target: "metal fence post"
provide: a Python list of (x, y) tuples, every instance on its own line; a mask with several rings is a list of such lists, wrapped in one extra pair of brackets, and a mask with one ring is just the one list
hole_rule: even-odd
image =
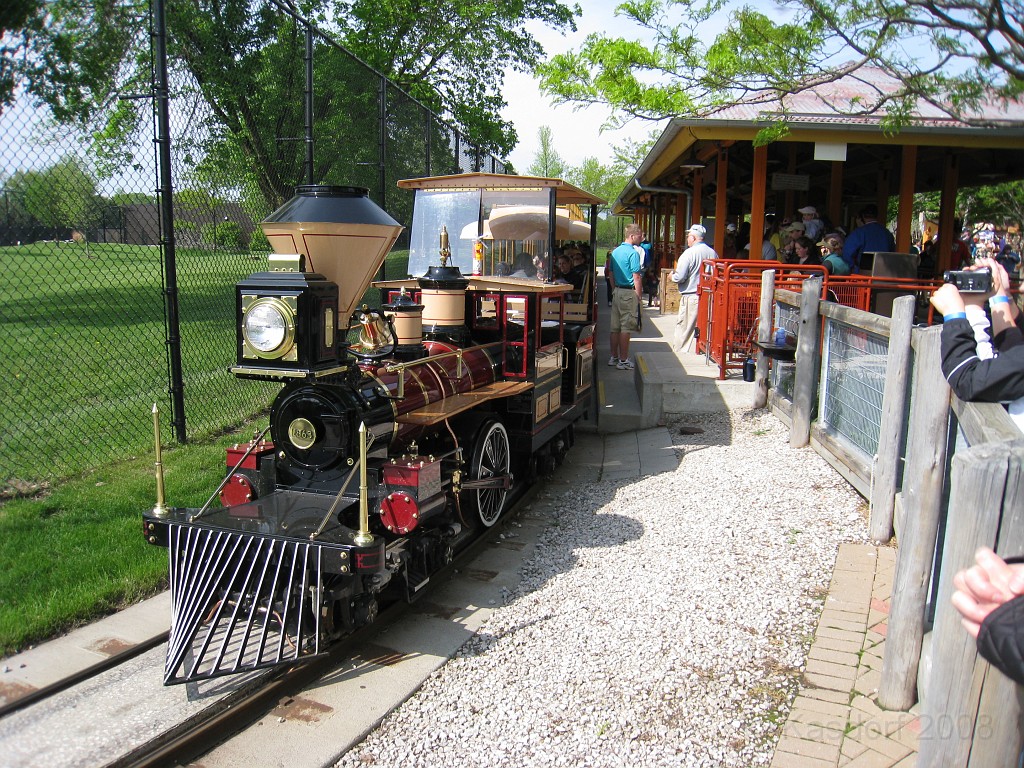
[(908, 710), (914, 703), (924, 621), (924, 608), (930, 579), (941, 510), (946, 461), (950, 391), (941, 373), (940, 326), (914, 332), (916, 353), (914, 367), (912, 400), (902, 498), (904, 513), (894, 579), (878, 704), (887, 709)]
[(173, 195), (167, 64), (166, 31), (166, 12), (164, 0), (155, 0), (153, 8), (155, 58), (154, 77), (154, 93), (156, 98), (160, 209), (161, 225), (161, 243), (164, 259), (165, 281), (165, 307), (167, 323), (167, 343), (170, 376), (169, 389), (172, 400), (172, 426), (179, 442), (187, 443), (183, 378), (174, 228)]
[(796, 448), (805, 446), (809, 443), (811, 414), (816, 400), (818, 374), (820, 367), (820, 350), (821, 318), (818, 309), (821, 293), (822, 281), (821, 277), (807, 278), (802, 284), (799, 327), (796, 356), (796, 369), (793, 394), (793, 404), (790, 435), (790, 446)]
[(906, 382), (911, 362), (911, 338), (916, 300), (914, 296), (902, 296), (894, 300), (890, 329), (886, 373), (878, 444), (873, 469), (874, 479), (871, 487), (869, 530), (869, 537), (876, 543), (886, 543), (893, 536), (893, 514), (900, 464), (900, 450), (904, 435), (907, 392)]

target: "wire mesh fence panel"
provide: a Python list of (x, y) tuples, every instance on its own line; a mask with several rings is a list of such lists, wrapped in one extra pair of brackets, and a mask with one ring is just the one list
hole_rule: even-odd
[[(167, 4), (166, 89), (162, 89), (150, 46), (151, 19), (140, 15), (136, 69), (124, 80), (127, 91), (111, 104), (95, 132), (59, 125), (47, 108), (17, 91), (15, 102), (0, 111), (0, 253), (6, 277), (0, 282), (0, 353), (5, 361), (5, 390), (0, 400), (0, 489), (4, 494), (29, 491), (39, 482), (64, 477), (152, 449), (151, 405), (157, 402), (178, 439), (202, 437), (239, 424), (267, 407), (279, 385), (237, 380), (227, 372), (236, 355), (234, 283), (266, 267), (269, 245), (258, 223), (292, 196), (295, 186), (308, 183), (362, 187), (403, 225), (411, 223), (411, 195), (394, 187), (398, 179), (479, 170), (504, 173), (504, 167), (318, 29), (284, 11), (276, 3), (256, 1), (229, 29), (193, 23), (191, 6)], [(167, 134), (161, 128), (159, 102), (150, 97), (166, 92)], [(160, 147), (170, 146), (170, 167), (161, 169)], [(180, 349), (180, 381), (174, 376), (174, 349)], [(171, 413), (179, 389), (185, 413)]]
[(821, 406), (821, 421), (826, 428), (840, 434), (864, 453), (868, 460), (877, 453), (881, 422), (889, 339), (827, 318), (822, 364)]
[[(769, 374), (769, 385), (776, 390), (778, 394), (788, 400), (792, 401), (796, 367), (794, 361), (780, 360), (773, 360)], [(775, 309), (774, 327), (778, 329), (784, 329), (791, 339), (795, 339), (799, 333), (800, 317), (799, 307), (789, 305), (776, 302)]]
[[(58, 127), (49, 109), (22, 95), (0, 114), (0, 249), (4, 275), (0, 283), (0, 354), (4, 361), (4, 392), (0, 400), (0, 484), (4, 493), (32, 490), (34, 485), (137, 452), (152, 444), (149, 410), (155, 401), (168, 411), (160, 250), (149, 236), (153, 224), (139, 209), (155, 203), (152, 151), (138, 163), (119, 166), (116, 172), (104, 171), (84, 132)], [(137, 142), (138, 135), (127, 135), (126, 141)]]

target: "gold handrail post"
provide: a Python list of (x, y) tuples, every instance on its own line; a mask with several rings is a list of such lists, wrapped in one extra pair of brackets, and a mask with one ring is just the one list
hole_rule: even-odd
[(162, 458), (162, 451), (159, 416), (160, 412), (157, 404), (154, 403), (152, 409), (155, 449), (156, 500), (156, 504), (152, 511), (154, 517), (163, 518), (168, 517), (168, 511), (165, 501), (165, 491)]
[(360, 489), (359, 530), (353, 535), (353, 542), (358, 546), (366, 546), (372, 543), (374, 537), (369, 531), (368, 491), (367, 468), (367, 456), (368, 450), (366, 425), (362, 421), (359, 428), (360, 468)]

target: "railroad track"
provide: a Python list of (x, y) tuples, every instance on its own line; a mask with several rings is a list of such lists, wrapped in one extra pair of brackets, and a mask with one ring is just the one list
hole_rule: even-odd
[[(420, 601), (411, 605), (399, 601), (382, 610), (376, 621), (341, 640), (327, 653), (296, 666), (234, 677), (221, 678), (203, 685), (189, 684), (149, 692), (154, 700), (184, 694), (189, 704), (175, 722), (163, 723), (159, 716), (144, 719), (144, 726), (153, 725), (154, 732), (129, 743), (103, 747), (103, 759), (98, 763), (93, 756), (61, 758), (62, 749), (43, 750), (46, 765), (101, 764), (119, 768), (183, 764), (201, 755), (260, 718), (282, 701), (290, 700), (346, 663), (376, 636), (392, 628), (417, 607)], [(73, 742), (88, 741), (89, 731), (104, 730), (103, 723), (78, 735), (55, 724), (88, 711), (102, 718), (103, 707), (91, 704), (93, 697), (117, 701), (121, 682), (132, 678), (161, 679), (166, 632), (0, 708), (0, 750), (16, 756), (11, 766), (40, 764), (39, 755), (26, 755), (22, 761), (5, 744), (7, 737), (33, 739), (30, 728), (37, 727), (70, 748)], [(543, 486), (535, 482), (519, 493), (498, 525), (486, 530), (457, 554), (452, 563), (433, 576), (427, 599), (490, 546)], [(145, 713), (147, 703), (125, 703), (121, 708)], [(149, 699), (146, 685), (140, 695)]]

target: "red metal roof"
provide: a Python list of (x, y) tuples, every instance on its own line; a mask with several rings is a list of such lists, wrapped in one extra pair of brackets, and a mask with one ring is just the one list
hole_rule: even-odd
[[(783, 94), (781, 98), (773, 94), (704, 114), (702, 118), (710, 120), (762, 121), (774, 119), (782, 114), (782, 104), (787, 111), (786, 120), (791, 123), (835, 124), (873, 126), (879, 125), (888, 113), (884, 106), (871, 114), (858, 114), (864, 110), (861, 104), (869, 104), (896, 91), (899, 86), (897, 81), (879, 68), (863, 66), (854, 73), (809, 88), (798, 93)], [(979, 108), (971, 119), (995, 125), (1019, 123), (1024, 129), (1024, 102), (1019, 101), (1006, 104), (991, 102)], [(950, 118), (943, 110), (924, 100), (919, 100), (915, 109), (916, 117), (910, 122), (914, 126), (956, 128), (972, 127), (968, 123)]]

